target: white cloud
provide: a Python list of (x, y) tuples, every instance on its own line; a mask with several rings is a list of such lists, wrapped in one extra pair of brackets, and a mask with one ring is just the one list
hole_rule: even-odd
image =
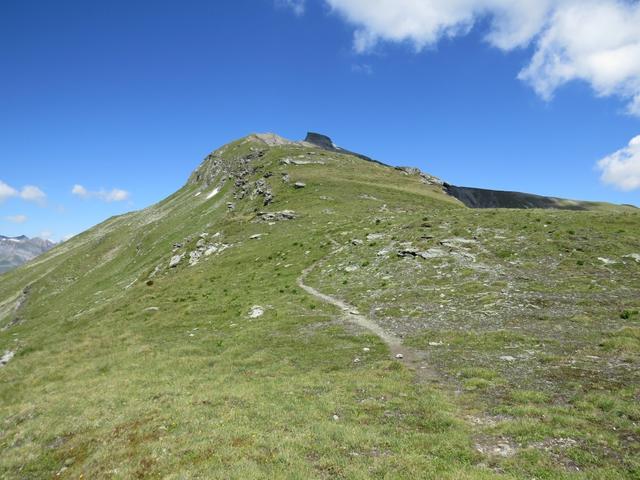
[(81, 185), (77, 184), (73, 186), (71, 193), (78, 196), (82, 198), (86, 198), (90, 195), (89, 194), (88, 190), (84, 187)]
[(46, 194), (39, 188), (35, 186), (31, 185), (27, 185), (22, 189), (20, 193), (20, 197), (25, 200), (37, 203), (43, 206), (46, 201)]
[(635, 190), (640, 188), (640, 136), (637, 136), (629, 142), (628, 146), (600, 160), (597, 165), (602, 172), (601, 179), (604, 183), (625, 191)]
[(15, 196), (19, 194), (18, 193), (14, 188), (0, 180), (0, 203), (1, 203), (7, 199)]
[(121, 189), (114, 189), (108, 192), (100, 192), (106, 202), (118, 202), (127, 200), (130, 196), (129, 192)]
[(587, 82), (599, 96), (619, 96), (628, 102), (628, 112), (640, 116), (640, 2), (624, 0), (379, 0), (372, 6), (371, 0), (325, 0), (333, 10), (355, 26), (354, 49), (360, 53), (367, 53), (381, 41), (408, 42), (418, 51), (437, 44), (441, 39), (465, 35), (481, 20), (488, 20), (489, 27), (485, 37), (489, 44), (506, 51), (533, 45), (535, 53), (529, 64), (520, 73), (519, 78), (531, 85), (540, 96), (548, 100), (560, 86), (575, 80)]
[(118, 202), (128, 200), (130, 197), (130, 193), (124, 190), (116, 188), (109, 191), (106, 190), (92, 191), (87, 190), (83, 185), (75, 184), (71, 191), (72, 194), (84, 199), (95, 198), (107, 202)]
[(306, 5), (306, 0), (275, 0), (276, 6), (282, 8), (288, 8), (292, 10), (295, 15), (300, 16), (305, 13)]
[(16, 215), (12, 216), (8, 216), (4, 219), (12, 223), (20, 224), (25, 223), (28, 219), (28, 217), (24, 215)]
[(0, 203), (9, 198), (14, 197), (19, 197), (26, 201), (34, 202), (43, 205), (46, 203), (46, 194), (38, 187), (31, 185), (24, 186), (21, 191), (19, 191), (0, 180)]

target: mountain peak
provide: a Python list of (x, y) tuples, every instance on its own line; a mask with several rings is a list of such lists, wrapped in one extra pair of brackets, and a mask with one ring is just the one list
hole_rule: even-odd
[(275, 146), (292, 145), (298, 143), (287, 139), (277, 134), (273, 133), (255, 133), (249, 135), (245, 137), (245, 141), (251, 141), (255, 142), (262, 143), (268, 146)]
[(337, 149), (336, 145), (335, 145), (330, 137), (326, 135), (313, 132), (308, 132), (306, 137), (304, 141), (305, 142), (324, 149)]

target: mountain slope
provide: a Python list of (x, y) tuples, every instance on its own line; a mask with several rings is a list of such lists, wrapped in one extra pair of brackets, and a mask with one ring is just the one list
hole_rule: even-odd
[(147, 209), (110, 219), (1, 278), (0, 288), (0, 353), (5, 352), (0, 370), (0, 470), (5, 478), (158, 478), (580, 478), (632, 478), (638, 471), (638, 317), (640, 216), (632, 211), (471, 210), (421, 176), (347, 154), (268, 135), (252, 135), (223, 147), (209, 155), (177, 193)]

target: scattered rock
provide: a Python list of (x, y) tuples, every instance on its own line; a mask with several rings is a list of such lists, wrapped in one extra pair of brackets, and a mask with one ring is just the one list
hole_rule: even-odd
[(365, 243), (362, 240), (358, 239), (353, 239), (352, 238), (351, 243), (356, 246), (362, 245)]
[(428, 345), (432, 347), (444, 346), (444, 343), (440, 341), (441, 342), (429, 342)]
[(493, 445), (476, 445), (477, 451), (485, 455), (503, 457), (510, 457), (516, 454), (516, 448), (505, 442), (501, 442)]
[(398, 359), (402, 359), (404, 358), (403, 354), (399, 353), (395, 355), (395, 358)]
[(336, 414), (334, 414), (332, 418), (333, 418), (334, 421), (339, 421), (340, 417)]
[(283, 210), (285, 211), (273, 212), (261, 212), (257, 214), (257, 218), (262, 221), (268, 222), (288, 220), (292, 220), (296, 218), (296, 212), (289, 210)]
[(269, 185), (265, 179), (260, 179), (255, 182), (255, 188), (253, 192), (253, 196), (263, 196), (264, 200), (263, 203), (265, 206), (269, 204), (274, 200), (274, 196), (271, 189)]
[(357, 363), (356, 364), (361, 362), (362, 361), (358, 358), (354, 358), (353, 363)]
[[(189, 253), (189, 265), (192, 266), (196, 265), (199, 261), (201, 257), (203, 252), (200, 250), (196, 250)], [(204, 244), (203, 244), (201, 248), (205, 249)]]
[(438, 248), (431, 248), (426, 251), (422, 251), (418, 253), (418, 256), (424, 259), (427, 259), (438, 258), (446, 256), (446, 252)]
[(15, 353), (14, 351), (5, 351), (1, 358), (0, 359), (0, 367), (2, 367), (9, 363), (10, 360), (14, 357)]
[(358, 270), (359, 267), (355, 265), (350, 265), (346, 267), (345, 266), (344, 271), (348, 273), (352, 273)]
[(478, 243), (478, 241), (474, 239), (458, 238), (453, 238), (449, 239), (441, 240), (440, 244), (445, 247), (452, 248), (458, 248), (466, 246), (474, 245)]
[(398, 256), (403, 257), (414, 257), (418, 256), (419, 251), (417, 248), (411, 247), (407, 247), (403, 248), (398, 251)]
[(605, 265), (612, 265), (616, 263), (615, 261), (607, 258), (602, 257), (598, 257), (598, 260), (602, 262)]
[(252, 240), (257, 240), (261, 238), (262, 236), (262, 234), (255, 234), (251, 236), (248, 238)]
[(294, 188), (298, 189), (302, 189), (306, 187), (306, 184), (302, 182), (297, 182), (294, 184)]
[(366, 347), (364, 347), (363, 350), (363, 352), (370, 352), (370, 348)]
[(512, 356), (507, 355), (499, 357), (501, 359), (499, 360), (510, 362), (516, 361), (516, 358)]
[(358, 196), (360, 197), (359, 198), (367, 200), (370, 200), (379, 201), (379, 199), (373, 196), (366, 194), (362, 194)]
[(249, 312), (248, 316), (253, 319), (261, 317), (264, 313), (264, 308), (260, 306), (256, 305), (252, 306)]
[(158, 307), (153, 306), (144, 309), (144, 312), (156, 312), (160, 310), (160, 308)]
[(403, 257), (419, 257), (425, 259), (439, 258), (448, 255), (442, 249), (436, 248), (432, 248), (426, 251), (421, 251), (413, 246), (409, 246), (398, 250), (398, 256)]
[(172, 257), (169, 263), (169, 268), (174, 268), (178, 266), (184, 256), (184, 254), (179, 254), (181, 255), (176, 255)]
[(634, 260), (638, 263), (640, 263), (640, 254), (636, 253), (632, 254), (626, 255), (622, 258), (629, 258)]
[(431, 175), (427, 174), (423, 172), (418, 168), (412, 167), (396, 167), (396, 170), (404, 172), (406, 175), (419, 176), (422, 182), (428, 185), (444, 186), (444, 182), (440, 179)]
[(384, 238), (385, 238), (386, 235), (383, 233), (372, 233), (367, 235), (367, 241), (371, 241), (380, 240)]

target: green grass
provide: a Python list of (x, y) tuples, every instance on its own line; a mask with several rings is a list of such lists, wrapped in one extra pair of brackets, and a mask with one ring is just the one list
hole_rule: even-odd
[[(251, 163), (250, 183), (267, 173), (276, 201), (265, 208), (262, 197), (233, 199), (234, 182), (226, 182), (218, 196), (205, 198), (224, 174), (204, 189), (196, 180), (154, 207), (105, 221), (20, 269), (0, 276), (0, 327), (14, 319), (13, 304), (27, 285), (31, 286), (15, 325), (0, 332), (0, 351), (16, 350), (16, 357), (0, 371), (0, 478), (223, 478), (431, 478), (435, 479), (542, 478), (639, 478), (638, 411), (640, 349), (638, 331), (639, 265), (623, 256), (640, 252), (638, 212), (606, 208), (607, 212), (510, 211), (472, 211), (415, 177), (360, 159), (314, 150), (323, 165), (285, 166), (280, 159), (307, 153), (307, 149), (286, 146), (269, 149)], [(340, 321), (339, 311), (308, 296), (295, 282), (303, 269), (319, 261), (307, 283), (348, 301), (385, 328), (428, 353), (428, 361), (441, 380), (422, 384), (376, 338)], [(174, 242), (185, 245), (178, 252), (190, 252), (204, 231), (232, 246), (189, 267), (185, 259), (176, 269), (168, 269)], [(396, 250), (405, 242), (427, 249), (442, 248), (446, 256), (428, 259), (397, 257)], [(234, 168), (260, 144), (234, 142), (221, 155)], [(257, 211), (295, 210), (299, 218), (270, 225), (254, 221)], [(515, 450), (508, 456), (482, 453), (505, 441)], [(476, 242), (445, 247), (439, 243), (459, 237)], [(263, 317), (249, 319), (252, 305), (264, 306)], [(291, 186), (298, 180), (308, 185), (299, 191)], [(289, 185), (280, 179), (285, 172), (291, 176)], [(228, 211), (225, 202), (235, 202), (236, 210)], [(599, 256), (618, 262), (606, 266)], [(146, 280), (159, 267), (151, 285)]]

